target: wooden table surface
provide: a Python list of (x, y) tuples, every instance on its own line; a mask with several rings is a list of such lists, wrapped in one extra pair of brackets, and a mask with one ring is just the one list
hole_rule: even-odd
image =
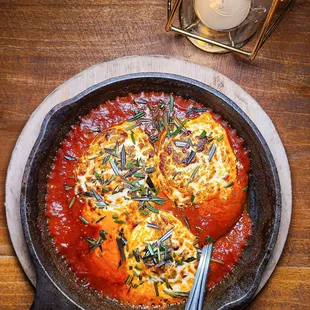
[(44, 98), (60, 84), (82, 70), (96, 63), (124, 56), (154, 54), (167, 55), (206, 65), (227, 76), (242, 87), (259, 102), (272, 119), (281, 137), (287, 152), (291, 168), (293, 185), (293, 216), (288, 240), (284, 252), (276, 270), (266, 286), (247, 309), (310, 309), (310, 146), (310, 95), (310, 1), (298, 1), (286, 18), (262, 49), (254, 63), (233, 54), (217, 55), (207, 54), (197, 49), (186, 39), (164, 31), (166, 16), (166, 0), (11, 0), (0, 0), (0, 139), (1, 151), (0, 174), (1, 187), (0, 228), (0, 309), (28, 309), (32, 302), (34, 290), (19, 264), (11, 244), (6, 224), (4, 203), (4, 186), (7, 168), (14, 145), (23, 127), (31, 114)]

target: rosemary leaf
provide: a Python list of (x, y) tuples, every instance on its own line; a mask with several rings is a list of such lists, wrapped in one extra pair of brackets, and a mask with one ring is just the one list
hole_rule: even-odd
[(141, 111), (142, 112), (139, 112), (132, 117), (127, 120), (130, 122), (132, 122), (138, 120), (140, 118), (145, 116), (145, 112)]
[(69, 207), (70, 209), (73, 205), (75, 201), (75, 197), (74, 196), (70, 202)]

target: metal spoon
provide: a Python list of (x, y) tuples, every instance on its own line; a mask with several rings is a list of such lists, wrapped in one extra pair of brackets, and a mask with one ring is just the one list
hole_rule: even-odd
[(200, 259), (195, 277), (193, 286), (190, 293), (186, 306), (185, 310), (201, 310), (203, 306), (203, 302), (205, 294), (206, 288), (206, 282), (210, 263), (212, 254), (213, 244), (208, 245), (203, 247), (202, 254)]

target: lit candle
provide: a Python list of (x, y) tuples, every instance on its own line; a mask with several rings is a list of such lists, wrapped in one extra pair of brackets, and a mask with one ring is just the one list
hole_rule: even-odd
[(203, 24), (210, 28), (214, 30), (225, 30), (233, 28), (239, 25), (244, 21), (248, 14), (250, 10), (251, 4), (251, 0), (194, 0), (194, 7), (197, 15)]

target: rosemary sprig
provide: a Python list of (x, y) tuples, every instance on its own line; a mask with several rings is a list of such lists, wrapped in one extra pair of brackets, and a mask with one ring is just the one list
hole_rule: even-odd
[(231, 181), (225, 185), (224, 188), (228, 188), (232, 186), (233, 186), (234, 182), (232, 181)]
[(189, 109), (186, 113), (186, 114), (201, 113), (205, 112), (208, 110), (205, 108), (197, 108), (193, 107)]
[(187, 216), (183, 216), (185, 223), (188, 229), (190, 229), (190, 225), (189, 220)]
[(195, 168), (191, 174), (190, 178), (193, 179), (194, 179), (200, 167), (201, 166), (199, 166), (195, 167)]
[(211, 243), (215, 243), (215, 240), (210, 236), (209, 236), (206, 238), (207, 242)]
[(182, 160), (183, 163), (187, 165), (190, 164), (196, 155), (196, 152), (192, 150), (191, 151), (189, 155), (189, 156)]
[(159, 282), (154, 282), (154, 287), (156, 296), (159, 296), (158, 283)]
[(145, 205), (148, 210), (154, 213), (158, 214), (159, 212), (159, 210), (148, 204)]
[(177, 140), (175, 141), (174, 142), (175, 146), (178, 147), (185, 148), (189, 147), (189, 146), (188, 142), (186, 142)]
[(188, 258), (183, 262), (189, 263), (194, 261), (197, 259), (194, 257), (190, 257)]
[(179, 125), (175, 131), (171, 133), (171, 136), (175, 136), (179, 134), (183, 129), (185, 125), (188, 121), (189, 120), (184, 120), (180, 125), (180, 127)]
[(126, 261), (126, 257), (125, 255), (124, 248), (125, 244), (122, 238), (121, 237), (117, 237), (116, 240), (118, 247), (121, 257), (122, 260), (125, 261)]
[(141, 111), (142, 112), (139, 112), (132, 117), (127, 120), (130, 122), (132, 122), (138, 120), (140, 118), (145, 116), (145, 112)]
[(104, 180), (102, 176), (101, 178), (101, 175), (97, 172), (94, 173), (94, 174), (96, 178), (100, 183), (102, 186), (104, 184)]
[(83, 216), (79, 216), (79, 218), (84, 224), (88, 225), (89, 223)]
[(188, 297), (190, 292), (188, 291), (175, 291), (168, 289), (164, 289), (163, 292), (168, 295), (174, 298), (186, 298)]
[(211, 146), (209, 153), (208, 160), (211, 161), (215, 153), (216, 149), (217, 148), (215, 144), (213, 143)]
[(136, 144), (136, 143), (133, 131), (131, 131), (131, 139), (134, 145)]
[(125, 146), (123, 145), (120, 155), (121, 159), (121, 170), (124, 170), (126, 163), (126, 155)]
[(222, 135), (216, 140), (219, 142), (223, 140), (224, 139), (224, 135)]
[(69, 209), (72, 207), (75, 201), (75, 197), (73, 197), (69, 204)]
[(102, 162), (103, 164), (107, 162), (108, 162), (111, 157), (111, 155), (106, 155), (108, 156), (105, 156)]
[(68, 191), (74, 188), (74, 186), (67, 184), (65, 184), (64, 187), (66, 191)]
[(220, 264), (223, 265), (224, 265), (224, 262), (216, 259), (211, 258), (211, 262), (215, 262)]
[(98, 223), (104, 219), (106, 218), (106, 216), (102, 216), (102, 217), (98, 219), (95, 223), (97, 224)]
[(110, 164), (113, 171), (116, 176), (120, 175), (120, 173), (118, 169), (114, 159), (110, 161)]
[(69, 155), (65, 155), (63, 156), (66, 160), (71, 161), (79, 160), (77, 158)]
[(96, 191), (95, 189), (92, 189), (92, 192), (94, 196), (97, 201), (102, 201), (103, 199)]
[(170, 94), (170, 106), (169, 104), (170, 108), (170, 113), (172, 113), (174, 108), (174, 98), (172, 94)]
[(160, 229), (160, 226), (157, 225), (153, 223), (147, 223), (147, 227), (155, 229)]

